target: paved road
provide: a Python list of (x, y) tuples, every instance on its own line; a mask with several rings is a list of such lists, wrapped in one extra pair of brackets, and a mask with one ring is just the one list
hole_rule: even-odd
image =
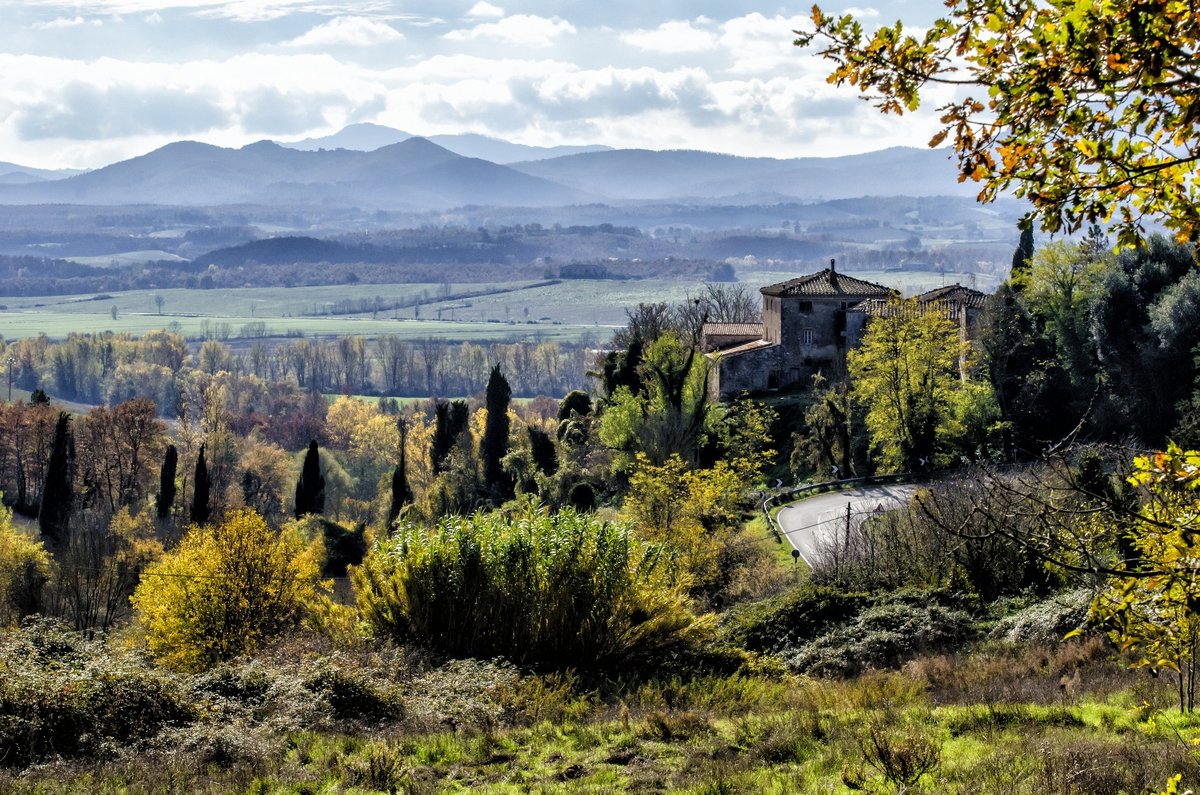
[(866, 486), (847, 491), (818, 495), (784, 507), (777, 516), (781, 529), (793, 546), (810, 566), (818, 562), (821, 549), (835, 542), (844, 531), (848, 503), (852, 514), (871, 512), (878, 509), (889, 510), (903, 505), (918, 487), (911, 484)]

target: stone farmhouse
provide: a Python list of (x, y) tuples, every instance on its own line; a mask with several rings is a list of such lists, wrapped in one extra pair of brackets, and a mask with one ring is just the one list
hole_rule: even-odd
[[(871, 317), (894, 310), (891, 300), (900, 296), (895, 289), (836, 272), (836, 262), (831, 260), (829, 269), (761, 288), (763, 298), (762, 323), (706, 324), (703, 329), (702, 349), (714, 362), (709, 389), (715, 397), (728, 398), (743, 391), (758, 392), (807, 386), (817, 371), (831, 372), (844, 366), (847, 349), (857, 346)], [(926, 292), (917, 298), (921, 310), (943, 312), (958, 324), (964, 340), (970, 338), (986, 297), (982, 292), (956, 284)]]

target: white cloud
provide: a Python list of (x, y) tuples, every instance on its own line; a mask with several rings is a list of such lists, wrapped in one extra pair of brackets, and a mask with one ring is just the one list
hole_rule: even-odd
[(162, 16), (157, 11), (148, 15), (144, 18), (144, 22), (148, 24), (155, 25), (160, 24), (164, 21)]
[(493, 42), (499, 42), (517, 46), (532, 47), (549, 47), (561, 35), (575, 33), (576, 29), (572, 24), (558, 17), (548, 18), (532, 15), (518, 14), (490, 23), (481, 23), (469, 29), (458, 30), (447, 33), (444, 38), (453, 41), (470, 41), (482, 39)]
[[(779, 70), (802, 70), (806, 61), (812, 63), (812, 59), (806, 59), (803, 52), (793, 45), (794, 38), (793, 31), (811, 27), (811, 20), (804, 16), (784, 17), (780, 16), (768, 17), (756, 12), (729, 20), (722, 24), (721, 45), (727, 49), (734, 62), (731, 70), (737, 74), (758, 75), (768, 75)], [(817, 62), (818, 69), (823, 67)]]
[(631, 31), (620, 34), (620, 38), (623, 42), (643, 50), (667, 54), (710, 52), (718, 46), (718, 37), (711, 31), (693, 25), (692, 21), (674, 20), (663, 23), (656, 29)]
[(504, 17), (505, 13), (504, 9), (491, 3), (486, 0), (479, 0), (467, 11), (466, 16), (473, 19), (496, 19)]
[(869, 7), (865, 8), (853, 7), (848, 7), (844, 13), (859, 19), (868, 19), (880, 17), (880, 13), (877, 9)]
[(29, 0), (29, 4), (43, 7), (70, 9), (82, 13), (113, 15), (148, 14), (169, 10), (189, 11), (199, 16), (244, 21), (267, 21), (301, 13), (335, 16), (360, 14), (386, 11), (392, 4), (386, 0)]
[(402, 33), (384, 22), (364, 17), (350, 16), (334, 18), (312, 28), (302, 35), (286, 43), (290, 47), (319, 47), (345, 45), (362, 47), (395, 42), (405, 39)]
[(39, 23), (34, 23), (31, 27), (36, 30), (50, 31), (87, 25), (100, 26), (104, 23), (99, 19), (86, 19), (81, 16), (76, 16), (71, 18), (63, 17), (56, 18), (47, 22)]

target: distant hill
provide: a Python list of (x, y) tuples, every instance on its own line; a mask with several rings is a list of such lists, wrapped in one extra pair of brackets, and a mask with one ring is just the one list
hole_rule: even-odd
[[(541, 147), (518, 144), (487, 136), (468, 133), (426, 136), (428, 140), (450, 151), (463, 156), (483, 159), (499, 164), (538, 160), (575, 154), (611, 150), (606, 145)], [(332, 135), (293, 142), (278, 142), (281, 146), (307, 151), (316, 151), (322, 149), (343, 149), (370, 151), (415, 137), (398, 129), (371, 123), (360, 123), (348, 126)]]
[(492, 162), (463, 157), (422, 138), (413, 138), (368, 152), (348, 150), (302, 151), (263, 141), (233, 150), (195, 142), (176, 142), (144, 155), (64, 180), (24, 185), (0, 185), (0, 203), (150, 204), (204, 206), (250, 203), (264, 204), (365, 206), (426, 210), (472, 205), (539, 206), (571, 204), (587, 198), (578, 192)]
[(514, 164), (515, 169), (586, 192), (612, 198), (647, 200), (684, 199), (728, 199), (740, 196), (758, 202), (775, 199), (824, 200), (865, 196), (890, 196), (975, 195), (978, 188), (957, 183), (957, 171), (946, 150), (893, 148), (870, 153), (840, 157), (787, 159), (749, 158), (687, 150), (670, 151), (624, 150), (580, 154), (552, 159)]
[[(253, 205), (435, 212), (470, 207), (568, 207), (596, 203), (615, 205), (650, 202), (736, 206), (818, 202), (863, 197), (974, 197), (977, 187), (957, 182), (957, 170), (946, 150), (896, 148), (846, 157), (783, 159), (742, 157), (696, 151), (604, 150), (504, 165), (484, 158), (463, 156), (429, 139), (411, 137), (367, 151), (346, 148), (302, 150), (264, 140), (235, 150), (189, 141), (172, 143), (148, 154), (65, 179), (48, 180), (16, 176), (0, 182), (0, 204), (54, 204), (206, 206)], [(514, 146), (479, 136), (450, 136), (483, 148)], [(381, 136), (389, 129), (376, 126), (358, 130), (363, 136)]]
[(63, 179), (86, 172), (76, 169), (68, 169), (52, 170), (36, 168), (0, 161), (0, 184), (27, 184), (45, 181)]
[(371, 123), (360, 123), (350, 125), (331, 135), (291, 142), (277, 142), (280, 146), (305, 151), (316, 151), (322, 149), (346, 149), (364, 151), (370, 151), (415, 137), (406, 132), (385, 126)]

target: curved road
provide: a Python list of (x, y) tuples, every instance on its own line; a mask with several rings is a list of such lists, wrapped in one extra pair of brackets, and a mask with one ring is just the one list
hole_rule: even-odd
[(776, 516), (783, 533), (805, 561), (811, 567), (818, 562), (822, 550), (837, 541), (845, 530), (848, 504), (851, 516), (901, 507), (918, 488), (916, 484), (893, 484), (860, 487), (850, 490), (818, 495), (783, 507)]

